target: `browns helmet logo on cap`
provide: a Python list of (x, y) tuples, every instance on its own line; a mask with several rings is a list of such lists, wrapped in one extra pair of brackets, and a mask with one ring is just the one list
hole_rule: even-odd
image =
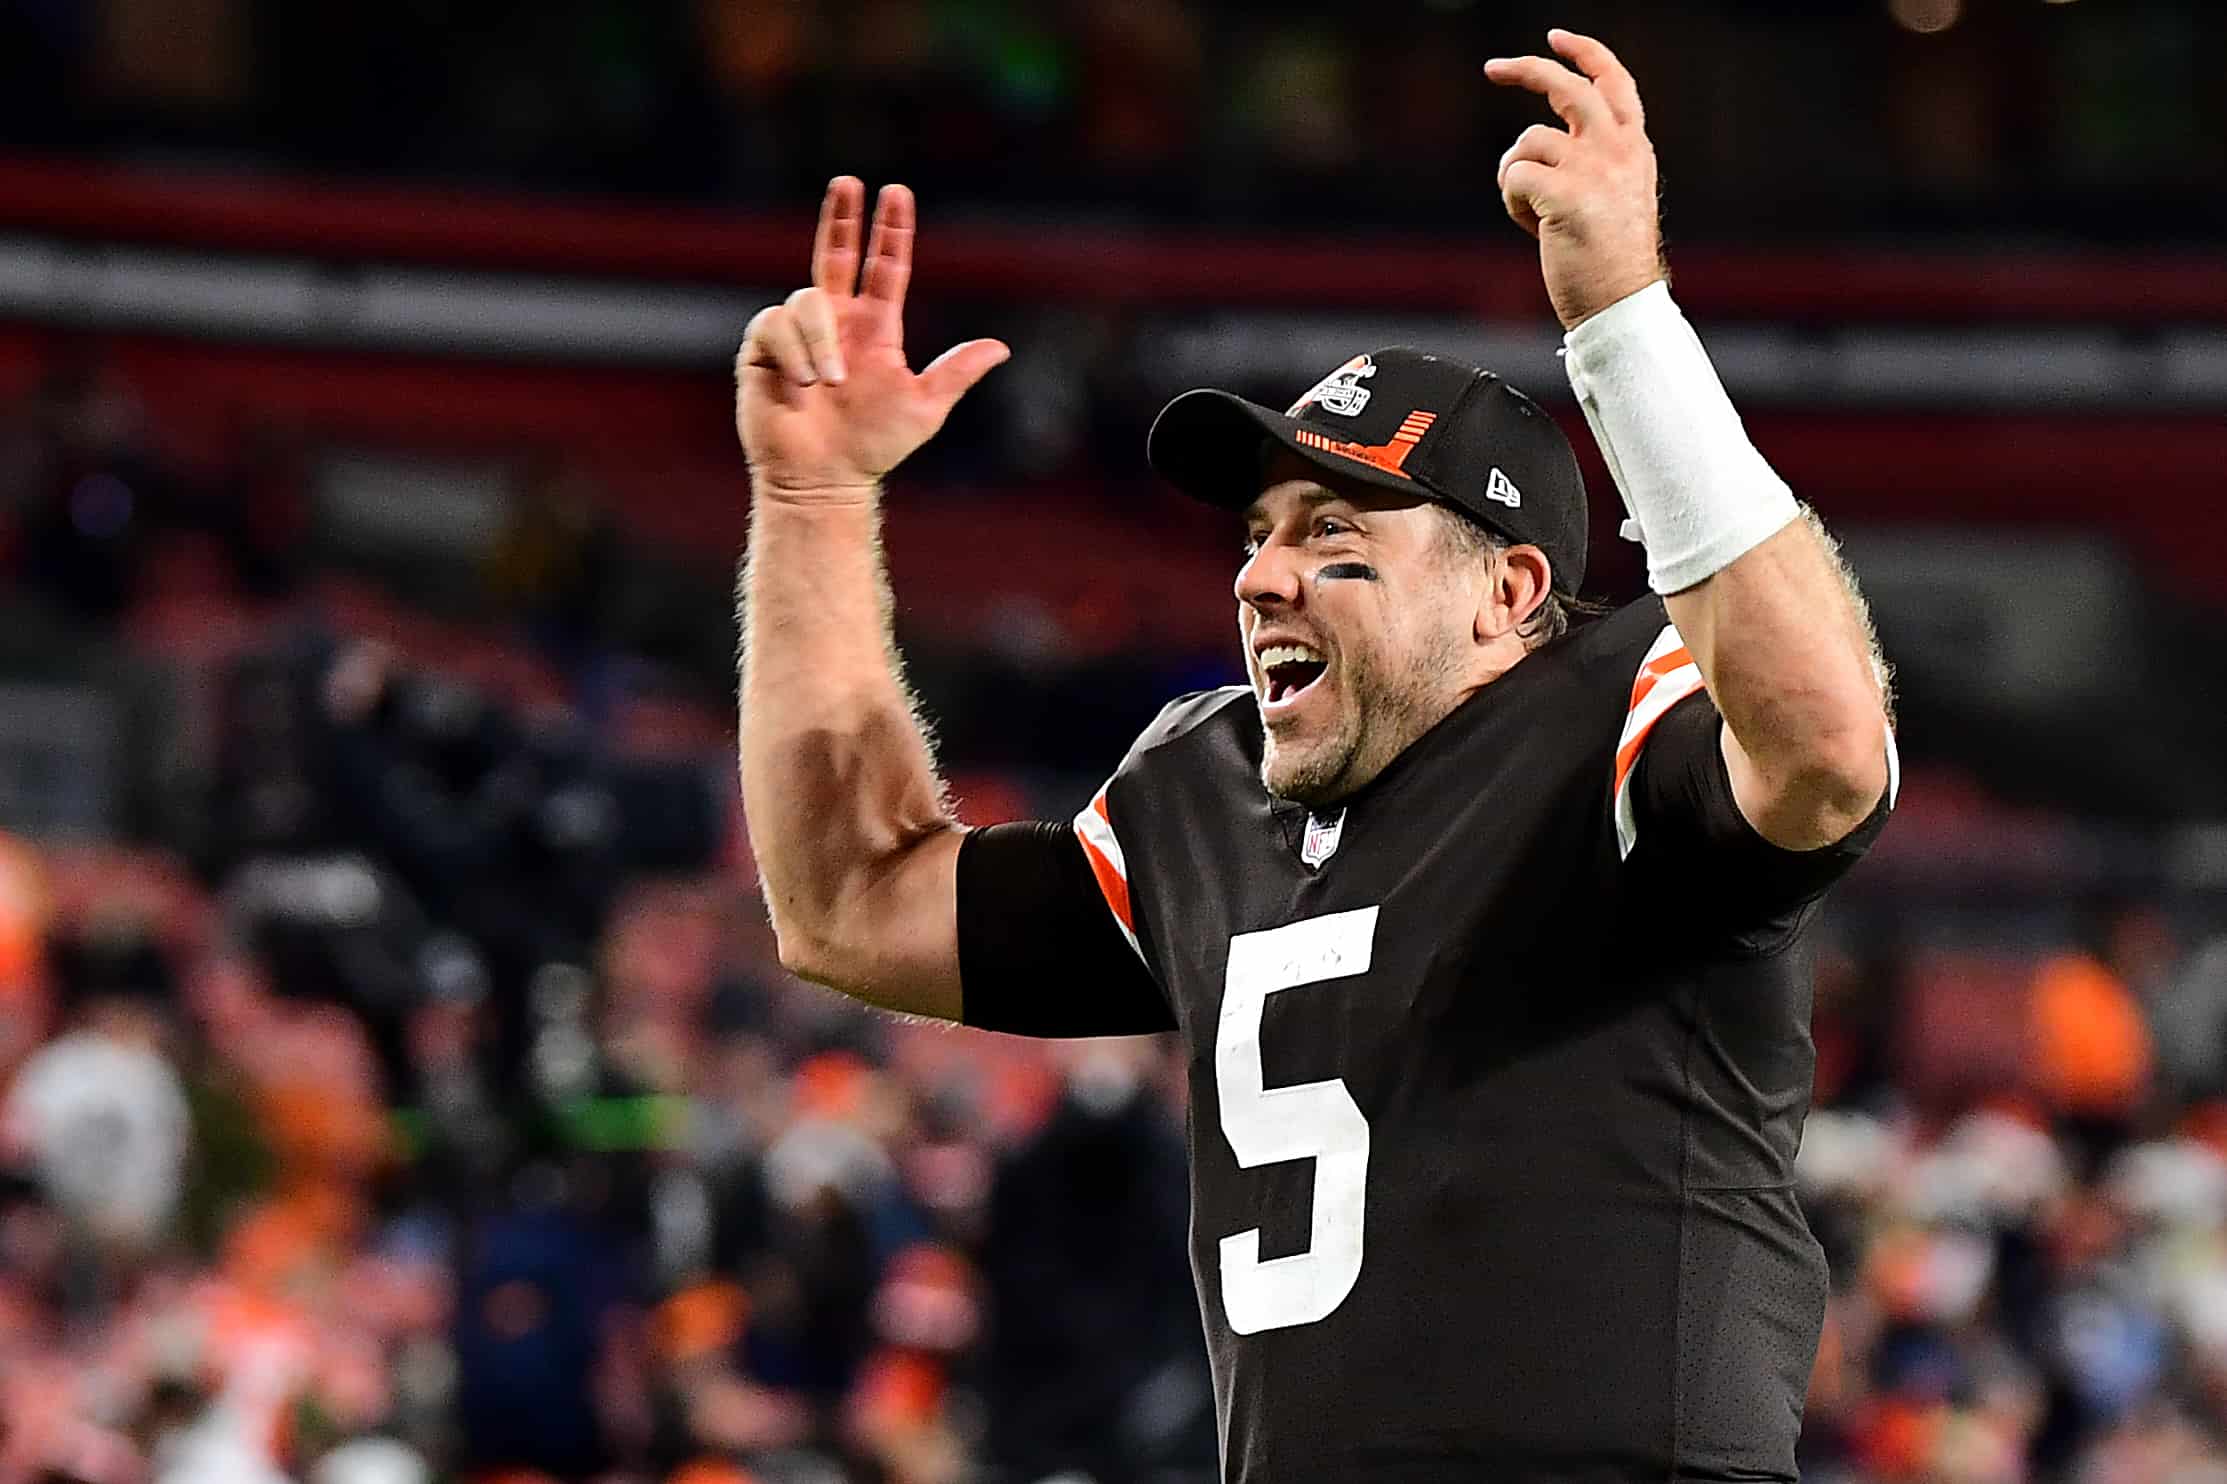
[(1359, 383), (1377, 373), (1377, 367), (1368, 353), (1356, 356), (1325, 377), (1286, 410), (1286, 417), (1298, 417), (1310, 403), (1337, 415), (1352, 416), (1363, 411), (1371, 397), (1371, 391)]

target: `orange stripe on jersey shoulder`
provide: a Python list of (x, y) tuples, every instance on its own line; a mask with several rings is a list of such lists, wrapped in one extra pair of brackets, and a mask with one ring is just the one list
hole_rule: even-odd
[(1134, 926), (1127, 885), (1107, 858), (1088, 839), (1082, 839), (1081, 843), (1105, 899), (1119, 921), (1133, 932)]
[[(1688, 646), (1681, 641), (1646, 660), (1636, 674), (1614, 763), (1613, 788), (1620, 793), (1656, 722), (1671, 706), (1706, 687)], [(1666, 627), (1660, 642), (1679, 639), (1674, 629)]]
[(1625, 740), (1619, 748), (1615, 758), (1613, 781), (1613, 788), (1621, 790), (1653, 727), (1649, 726), (1640, 729)]
[(1655, 713), (1641, 720), (1637, 714), (1637, 702), (1627, 720), (1626, 733), (1617, 751), (1615, 763), (1615, 783), (1620, 786), (1661, 715), (1678, 702), (1706, 688), (1697, 668), (1677, 677), (1663, 677), (1648, 687), (1648, 694), (1653, 694), (1656, 685), (1667, 682), (1671, 688), (1660, 698), (1662, 703)]
[[(1128, 884), (1120, 866), (1093, 840), (1084, 820), (1078, 820), (1077, 836), (1107, 904), (1122, 925), (1134, 934), (1134, 924)], [(1086, 812), (1094, 815), (1110, 839), (1112, 828), (1104, 791), (1100, 790)]]
[(1670, 673), (1692, 663), (1693, 659), (1689, 648), (1682, 645), (1644, 664), (1635, 679), (1627, 710), (1636, 710), (1657, 684)]
[(1631, 774), (1656, 724), (1677, 704), (1706, 688), (1700, 669), (1674, 625), (1664, 624), (1635, 675), (1614, 758), (1612, 789), (1613, 810), (1620, 858), (1628, 857), (1636, 841), (1637, 821), (1629, 790)]

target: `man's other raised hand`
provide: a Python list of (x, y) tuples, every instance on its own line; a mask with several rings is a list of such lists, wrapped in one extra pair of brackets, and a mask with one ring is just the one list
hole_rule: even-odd
[(916, 206), (910, 188), (893, 184), (881, 190), (862, 260), (865, 186), (855, 176), (832, 180), (822, 204), (812, 255), (811, 284), (752, 317), (736, 360), (736, 425), (759, 498), (821, 504), (870, 498), (880, 479), (938, 431), (960, 398), (1011, 352), (995, 339), (976, 339), (952, 347), (916, 374), (906, 364), (903, 342), (903, 307), (912, 264)]
[(1664, 276), (1660, 243), (1656, 161), (1635, 79), (1609, 48), (1594, 38), (1559, 29), (1547, 33), (1555, 57), (1496, 58), (1484, 64), (1485, 77), (1497, 84), (1525, 89), (1543, 97), (1564, 125), (1535, 124), (1524, 131), (1501, 159), (1496, 179), (1509, 215), (1540, 241), (1542, 271), (1553, 306), (1566, 329)]

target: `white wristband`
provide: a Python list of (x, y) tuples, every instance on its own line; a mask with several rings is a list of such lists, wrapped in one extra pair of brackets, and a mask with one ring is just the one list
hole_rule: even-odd
[(1705, 580), (1797, 518), (1799, 507), (1788, 487), (1751, 443), (1700, 341), (1671, 297), (1667, 282), (1660, 280), (1587, 319), (1565, 336), (1565, 370), (1630, 515), (1623, 534), (1646, 545), (1651, 586), (1659, 593), (1672, 594)]

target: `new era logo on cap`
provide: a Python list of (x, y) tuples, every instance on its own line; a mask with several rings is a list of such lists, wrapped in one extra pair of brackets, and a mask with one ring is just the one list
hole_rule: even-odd
[(1521, 491), (1498, 466), (1491, 469), (1485, 493), (1485, 498), (1505, 505), (1512, 509), (1520, 507), (1522, 502)]

